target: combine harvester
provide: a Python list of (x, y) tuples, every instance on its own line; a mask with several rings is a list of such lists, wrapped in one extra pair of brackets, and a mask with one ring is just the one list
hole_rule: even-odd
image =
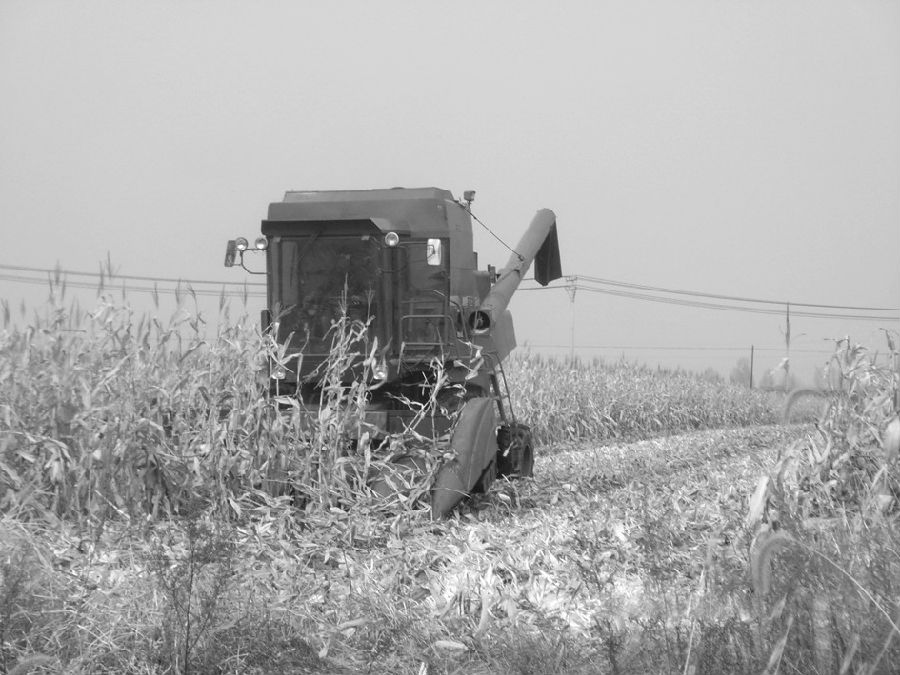
[[(442, 518), (470, 493), (485, 491), (497, 476), (532, 476), (533, 446), (529, 427), (515, 420), (502, 363), (516, 345), (509, 301), (533, 262), (535, 279), (543, 286), (562, 276), (554, 212), (539, 210), (503, 270), (478, 270), (470, 208), (475, 192), (466, 191), (464, 200), (457, 201), (449, 191), (432, 188), (394, 190), (287, 192), (283, 201), (270, 204), (261, 235), (252, 248), (244, 237), (229, 241), (224, 265), (244, 267), (244, 255), (252, 251), (266, 252), (267, 307), (261, 323), (285, 349), (286, 358), (270, 364), (270, 392), (297, 397), (302, 410), (319, 411), (322, 369), (332, 347), (333, 322), (344, 313), (367, 324), (369, 344), (375, 346), (376, 364), (370, 368), (370, 395), (364, 421), (382, 437), (410, 429), (427, 438), (449, 437), (454, 459), (439, 468), (432, 490), (433, 517)], [(436, 363), (460, 395), (432, 415), (418, 417), (409, 402), (426, 405), (432, 392), (423, 383), (434, 382)], [(393, 489), (383, 477), (375, 479), (372, 488), (384, 495)], [(424, 468), (411, 456), (405, 460), (408, 469)], [(349, 368), (346, 379), (353, 380), (353, 368)]]

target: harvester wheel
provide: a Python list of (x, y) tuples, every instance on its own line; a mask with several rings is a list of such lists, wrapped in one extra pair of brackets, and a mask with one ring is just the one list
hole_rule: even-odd
[(533, 442), (530, 428), (525, 424), (513, 423), (515, 424), (501, 426), (497, 434), (498, 448), (497, 463), (497, 472), (500, 476), (521, 477), (533, 477)]

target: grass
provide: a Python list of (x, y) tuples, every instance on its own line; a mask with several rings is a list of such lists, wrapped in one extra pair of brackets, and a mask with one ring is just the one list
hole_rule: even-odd
[[(207, 338), (202, 317), (183, 310), (164, 323), (105, 300), (90, 315), (63, 306), (57, 296), (29, 326), (0, 333), (0, 670), (11, 672), (169, 673), (258, 672), (526, 673), (885, 672), (898, 660), (897, 453), (891, 432), (896, 419), (896, 373), (873, 366), (865, 351), (843, 344), (838, 354), (846, 382), (814, 424), (780, 426), (784, 398), (623, 363), (568, 366), (525, 353), (507, 366), (519, 418), (532, 424), (539, 442), (535, 481), (500, 482), (486, 495), (470, 500), (447, 521), (431, 522), (424, 492), (404, 503), (385, 504), (364, 485), (382, 460), (367, 451), (346, 455), (345, 431), (366, 391), (331, 381), (319, 425), (312, 436), (299, 433), (296, 417), (275, 415), (257, 388), (257, 369), (275, 348), (245, 320), (232, 321)], [(363, 350), (352, 338), (359, 326), (344, 324), (334, 347), (337, 360)]]

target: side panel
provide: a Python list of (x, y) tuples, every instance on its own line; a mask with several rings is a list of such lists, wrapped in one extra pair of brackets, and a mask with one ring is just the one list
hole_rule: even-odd
[(475, 296), (474, 273), (476, 267), (473, 249), (473, 235), (470, 215), (459, 205), (451, 200), (446, 201), (446, 215), (450, 238), (450, 264), (451, 284), (450, 291), (451, 295), (460, 298)]

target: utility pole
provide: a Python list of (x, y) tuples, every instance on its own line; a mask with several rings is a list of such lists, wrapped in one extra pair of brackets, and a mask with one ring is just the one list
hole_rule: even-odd
[(570, 363), (574, 365), (575, 326), (575, 320), (576, 316), (575, 307), (575, 299), (577, 288), (576, 283), (577, 279), (576, 275), (571, 277), (566, 277), (569, 283), (566, 287), (570, 300), (570, 344), (569, 355)]
[(749, 389), (753, 390), (753, 380), (754, 358), (754, 345), (751, 345), (750, 360), (749, 385)]
[(784, 388), (786, 392), (790, 389), (790, 350), (791, 336), (790, 313), (790, 304), (789, 301), (786, 305), (786, 323), (785, 338), (786, 350), (785, 375)]

